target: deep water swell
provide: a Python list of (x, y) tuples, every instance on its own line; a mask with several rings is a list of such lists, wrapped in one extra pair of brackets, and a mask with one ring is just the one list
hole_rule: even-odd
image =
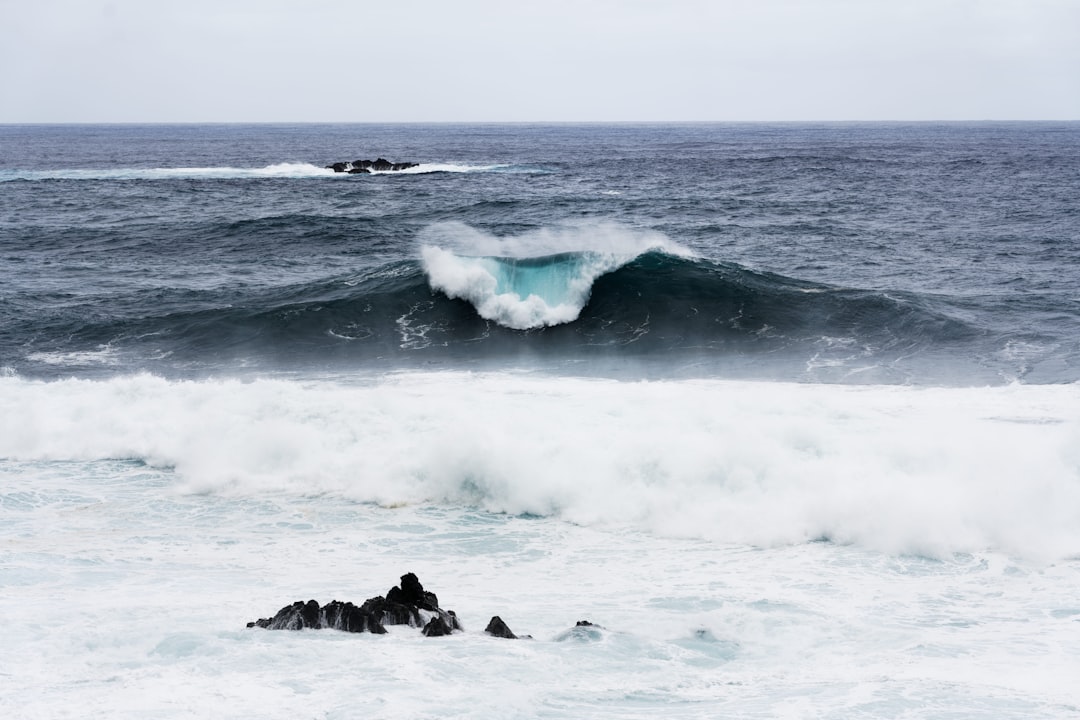
[[(519, 330), (479, 316), (475, 305), (433, 289), (420, 261), (391, 261), (355, 275), (262, 289), (238, 287), (139, 290), (100, 302), (98, 313), (87, 313), (76, 297), (58, 293), (47, 301), (55, 308), (49, 321), (11, 318), (4, 333), (23, 337), (22, 359), (7, 360), (47, 374), (50, 367), (82, 366), (107, 371), (119, 364), (169, 374), (178, 368), (198, 374), (226, 365), (280, 370), (426, 364), (434, 362), (483, 362), (522, 357), (553, 365), (584, 360), (633, 359), (683, 365), (687, 373), (718, 367), (745, 374), (814, 371), (825, 380), (862, 371), (875, 380), (902, 381), (904, 373), (932, 374), (936, 359), (967, 353), (974, 369), (1007, 339), (966, 320), (947, 300), (926, 295), (842, 288), (749, 270), (741, 266), (652, 250), (592, 280), (575, 320)], [(560, 266), (572, 261), (565, 255), (514, 262), (515, 266)]]

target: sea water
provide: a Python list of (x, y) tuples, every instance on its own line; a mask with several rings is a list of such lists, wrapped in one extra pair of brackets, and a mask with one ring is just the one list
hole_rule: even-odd
[[(15, 718), (685, 717), (1014, 718), (1080, 716), (1080, 213), (1080, 124), (0, 126), (0, 620), (0, 714)], [(463, 621), (464, 631), (439, 639), (399, 625), (384, 636), (325, 631), (276, 632), (245, 625), (299, 599), (360, 601), (384, 593), (410, 571)], [(336, 175), (326, 164), (376, 157), (420, 163), (407, 171)], [(493, 614), (529, 640), (502, 640), (482, 632)]]

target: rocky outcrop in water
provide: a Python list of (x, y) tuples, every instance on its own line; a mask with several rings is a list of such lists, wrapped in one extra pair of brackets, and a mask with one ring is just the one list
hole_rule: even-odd
[(373, 161), (371, 160), (356, 160), (349, 162), (339, 162), (325, 166), (339, 173), (360, 174), (375, 172), (398, 171), (407, 169), (418, 166), (418, 163), (410, 162), (393, 163), (383, 158), (379, 158)]
[(331, 629), (353, 632), (387, 633), (385, 625), (406, 625), (423, 628), (424, 636), (448, 635), (462, 628), (454, 612), (440, 608), (436, 595), (425, 590), (414, 573), (401, 576), (401, 585), (392, 587), (385, 595), (368, 599), (359, 607), (350, 602), (331, 601), (322, 607), (314, 600), (296, 602), (282, 608), (271, 618), (264, 618), (248, 623), (246, 627), (257, 627), (274, 630)]
[[(493, 616), (486, 627), (484, 632), (495, 637), (510, 639), (519, 639), (499, 616)], [(525, 636), (519, 636), (527, 639), (531, 639), (532, 636), (527, 635)]]

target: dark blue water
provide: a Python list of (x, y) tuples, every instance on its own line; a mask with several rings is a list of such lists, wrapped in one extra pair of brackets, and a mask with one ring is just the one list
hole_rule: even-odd
[[(413, 367), (538, 368), (556, 372), (676, 376), (706, 375), (823, 382), (939, 384), (1054, 383), (1080, 381), (1080, 124), (913, 124), (0, 126), (0, 369), (23, 377), (106, 376), (146, 371), (173, 377), (252, 373), (364, 372)], [(614, 248), (620, 262), (589, 282), (575, 319), (521, 328), (479, 309), (479, 300), (434, 289), (430, 268), (420, 260), (422, 246), (449, 249), (457, 258), (511, 257), (535, 276)], [(379, 157), (422, 163), (417, 172), (346, 176), (321, 169), (332, 162)]]

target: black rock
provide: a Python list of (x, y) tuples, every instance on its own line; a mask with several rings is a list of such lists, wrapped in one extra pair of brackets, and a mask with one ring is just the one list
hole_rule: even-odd
[[(247, 627), (257, 627), (276, 630), (297, 630), (305, 628), (329, 628), (352, 632), (387, 633), (385, 625), (407, 625), (424, 628), (425, 634), (446, 634), (462, 628), (454, 612), (440, 608), (435, 594), (424, 590), (414, 573), (401, 576), (401, 585), (393, 587), (386, 595), (370, 598), (358, 607), (350, 602), (333, 601), (322, 607), (314, 600), (296, 602), (283, 608), (273, 618), (264, 618), (248, 623)], [(438, 625), (432, 626), (433, 620), (439, 620)], [(430, 617), (425, 626), (425, 618)]]
[(361, 608), (380, 619), (384, 625), (404, 625), (421, 626), (421, 619), (418, 609), (400, 602), (396, 602), (382, 596), (376, 596), (365, 601)]
[(358, 174), (370, 173), (372, 170), (384, 172), (389, 171), (399, 171), (418, 166), (416, 162), (391, 162), (383, 158), (379, 158), (374, 161), (363, 159), (346, 162), (337, 162), (325, 167), (339, 173)]
[(247, 624), (247, 627), (258, 627), (275, 630), (299, 630), (305, 628), (321, 629), (330, 628), (350, 632), (369, 632), (381, 634), (386, 632), (378, 617), (348, 602), (344, 603), (335, 600), (323, 607), (313, 600), (305, 602), (299, 601), (283, 608), (272, 618), (264, 618)]
[(322, 627), (335, 629), (350, 632), (370, 632), (376, 634), (383, 634), (387, 632), (379, 617), (369, 611), (357, 607), (351, 602), (340, 602), (335, 600), (322, 608)]
[(408, 573), (400, 577), (400, 586), (396, 586), (389, 591), (386, 596), (388, 601), (392, 599), (397, 602), (433, 611), (438, 610), (438, 600), (435, 594), (424, 590), (416, 575), (412, 573)]
[(305, 627), (318, 627), (320, 618), (320, 609), (318, 603), (312, 599), (306, 602), (297, 601), (280, 609), (272, 618), (263, 618), (248, 624), (248, 627), (256, 626), (269, 629), (299, 630)]
[(442, 615), (438, 615), (431, 618), (422, 631), (423, 635), (429, 637), (436, 637), (449, 635), (453, 632), (453, 628)]
[(497, 637), (511, 639), (517, 639), (517, 637), (499, 616), (493, 616), (486, 627), (484, 632), (490, 635)]

